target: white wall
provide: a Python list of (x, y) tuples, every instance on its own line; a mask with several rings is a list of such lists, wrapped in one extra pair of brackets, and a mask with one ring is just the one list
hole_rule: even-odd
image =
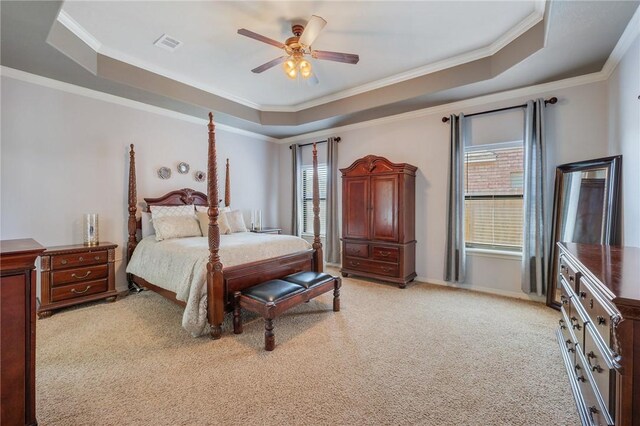
[[(339, 148), (339, 168), (347, 167), (355, 160), (368, 154), (384, 156), (394, 162), (406, 162), (417, 166), (416, 201), (417, 274), (420, 280), (442, 283), (444, 266), (449, 125), (441, 122), (442, 116), (462, 112), (456, 110), (379, 124), (348, 130), (337, 130), (332, 134), (342, 138)], [(463, 109), (465, 114), (524, 103), (527, 99), (556, 96), (560, 102), (547, 108), (547, 159), (548, 193), (547, 206), (551, 209), (551, 205), (555, 167), (559, 164), (601, 157), (608, 155), (607, 130), (607, 85), (605, 81), (548, 92), (543, 92)], [(476, 254), (469, 256), (469, 275), (465, 287), (524, 297), (520, 289), (520, 257), (490, 256)], [(514, 140), (515, 135), (521, 135), (522, 118), (516, 112), (472, 118), (472, 127), (477, 143), (488, 143)], [(287, 145), (280, 148), (280, 194), (280, 224), (289, 230), (291, 205), (290, 152)]]
[[(99, 214), (100, 240), (117, 243), (119, 247), (116, 258), (118, 289), (126, 288), (123, 258), (127, 237), (128, 146), (135, 143), (138, 199), (141, 203), (145, 197), (158, 197), (171, 190), (189, 187), (206, 193), (206, 182), (198, 183), (193, 178), (193, 170), (207, 171), (207, 126), (26, 82), (3, 76), (1, 80), (1, 115), (0, 239), (33, 238), (46, 246), (82, 243), (81, 221), (83, 213), (94, 212)], [(261, 208), (265, 226), (277, 226), (277, 194), (278, 146), (270, 142), (217, 129), (216, 134), (218, 153), (218, 170), (221, 199), (224, 192), (224, 160), (229, 157), (231, 166), (231, 207), (243, 210), (248, 224), (250, 209)], [(160, 166), (171, 167), (173, 176), (167, 180), (158, 179), (156, 172)], [(176, 165), (182, 161), (189, 163), (192, 171), (187, 175), (177, 174)]]
[(640, 36), (636, 36), (633, 42), (608, 81), (609, 97), (609, 131), (610, 155), (622, 154), (622, 244), (629, 246), (640, 247), (640, 98)]

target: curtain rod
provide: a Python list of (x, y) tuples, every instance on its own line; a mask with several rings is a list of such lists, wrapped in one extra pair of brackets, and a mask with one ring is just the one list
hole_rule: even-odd
[[(501, 108), (480, 112), (469, 114), (464, 117), (469, 117), (486, 114), (497, 112), (526, 107), (526, 103), (521, 105), (514, 106)], [(545, 105), (550, 104), (554, 104), (558, 101), (557, 97), (553, 97), (544, 101)], [(449, 121), (450, 117), (443, 117), (441, 122), (445, 123)]]
[[(328, 142), (326, 141), (328, 140), (324, 140), (322, 141), (312, 142), (304, 144), (299, 144), (298, 147), (302, 147), (312, 145), (315, 143), (316, 144), (320, 144)], [(339, 137), (335, 137), (336, 141), (338, 144), (341, 140), (341, 138)], [(291, 149), (292, 149), (292, 145), (288, 147)]]

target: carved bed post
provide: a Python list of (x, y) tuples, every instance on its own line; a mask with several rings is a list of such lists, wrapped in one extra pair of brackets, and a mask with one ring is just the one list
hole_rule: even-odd
[[(131, 257), (133, 252), (137, 245), (137, 240), (136, 236), (137, 230), (137, 218), (136, 220), (137, 204), (136, 175), (135, 166), (135, 155), (134, 146), (132, 143), (130, 146), (129, 173), (128, 200), (128, 230), (127, 255), (127, 264)], [(132, 281), (130, 274), (127, 274), (128, 287), (130, 291), (141, 291), (142, 289)]]
[(313, 212), (314, 218), (313, 222), (314, 234), (314, 240), (312, 246), (314, 250), (313, 264), (314, 271), (319, 272), (323, 272), (323, 254), (322, 245), (320, 237), (320, 219), (319, 215), (320, 211), (319, 200), (319, 189), (318, 166), (316, 142), (313, 145)]
[(225, 207), (229, 207), (230, 205), (230, 171), (229, 160), (227, 157), (226, 161), (226, 165), (225, 186)]
[(208, 240), (210, 256), (207, 265), (207, 285), (208, 321), (211, 328), (210, 334), (213, 339), (220, 339), (222, 328), (221, 326), (224, 318), (224, 299), (225, 295), (224, 282), (222, 270), (223, 265), (220, 261), (219, 253), (220, 239), (220, 234), (218, 222), (219, 211), (218, 202), (218, 190), (215, 136), (215, 127), (213, 121), (213, 114), (209, 112), (208, 137), (208, 174), (207, 191), (208, 201), (209, 231)]

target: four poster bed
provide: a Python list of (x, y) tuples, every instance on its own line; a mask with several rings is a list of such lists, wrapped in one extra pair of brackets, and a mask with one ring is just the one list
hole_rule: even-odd
[[(218, 222), (220, 211), (218, 204), (218, 184), (215, 132), (213, 113), (209, 113), (208, 131), (207, 195), (187, 188), (170, 192), (159, 198), (145, 198), (146, 205), (145, 212), (149, 212), (153, 206), (178, 206), (191, 205), (208, 207), (208, 240), (204, 241), (207, 237), (179, 238), (157, 242), (153, 237), (147, 237), (138, 242), (137, 235), (141, 220), (137, 218), (137, 196), (134, 148), (131, 144), (130, 157), (128, 203), (128, 218), (127, 275), (130, 282), (154, 291), (185, 307), (185, 319), (188, 309), (198, 309), (206, 315), (206, 321), (210, 327), (210, 334), (213, 339), (221, 338), (221, 328), (225, 313), (233, 310), (233, 293), (269, 280), (302, 271), (322, 272), (323, 266), (322, 246), (319, 233), (319, 191), (317, 169), (317, 153), (315, 144), (313, 150), (313, 191), (314, 237), (311, 249), (305, 241), (303, 247), (292, 245), (285, 249), (277, 246), (284, 244), (286, 240), (302, 240), (298, 237), (249, 233), (241, 235), (221, 235)], [(201, 277), (201, 292), (195, 295), (195, 300), (190, 299), (198, 289), (187, 283), (192, 288), (175, 288), (167, 283), (151, 282), (130, 270), (148, 263), (159, 271), (170, 275), (182, 266), (193, 269), (191, 275)], [(143, 253), (166, 250), (167, 254), (170, 246), (180, 246), (174, 256), (184, 256), (178, 252), (189, 253), (190, 261), (182, 258), (143, 258)], [(230, 207), (230, 186), (229, 165), (227, 160), (225, 187), (225, 207)], [(244, 257), (236, 258), (224, 268), (221, 258), (231, 259), (234, 251), (243, 253)], [(242, 264), (242, 259), (252, 258), (256, 259)], [(153, 272), (145, 277), (155, 276)], [(185, 290), (189, 297), (187, 301)]]

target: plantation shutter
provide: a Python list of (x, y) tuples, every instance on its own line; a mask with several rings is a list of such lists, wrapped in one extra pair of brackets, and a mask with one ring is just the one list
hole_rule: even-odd
[[(303, 199), (302, 213), (303, 215), (303, 233), (308, 234), (313, 234), (313, 166), (304, 166), (302, 171)], [(325, 236), (326, 230), (326, 197), (327, 175), (327, 167), (326, 163), (318, 164), (319, 195), (320, 197), (320, 234)]]

